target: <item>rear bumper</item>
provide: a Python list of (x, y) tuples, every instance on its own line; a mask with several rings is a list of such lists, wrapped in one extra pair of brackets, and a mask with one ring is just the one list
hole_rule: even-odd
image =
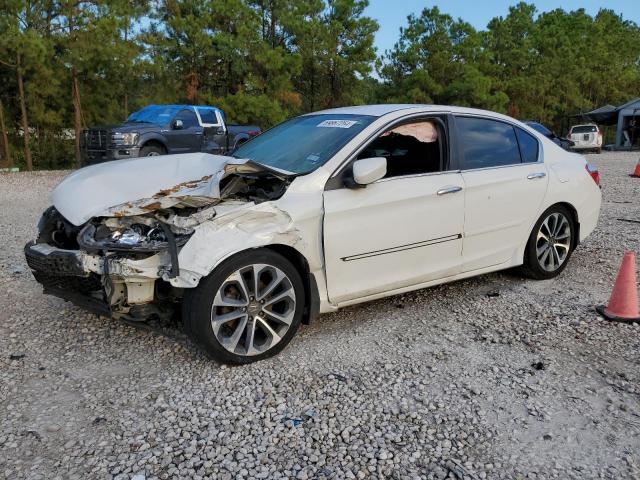
[(592, 150), (601, 148), (601, 145), (595, 144), (582, 144), (580, 145), (576, 144), (570, 147), (571, 150)]
[(83, 308), (99, 315), (111, 317), (112, 313), (101, 279), (100, 275), (86, 270), (87, 259), (82, 252), (58, 249), (45, 244), (35, 244), (35, 242), (28, 242), (24, 248), (25, 257), (34, 277), (43, 287), (45, 294), (50, 294), (71, 302)]

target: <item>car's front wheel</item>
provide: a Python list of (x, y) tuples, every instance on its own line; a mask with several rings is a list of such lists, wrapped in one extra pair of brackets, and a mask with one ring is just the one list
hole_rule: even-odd
[(536, 223), (525, 248), (524, 261), (522, 272), (527, 276), (534, 279), (549, 279), (559, 275), (566, 266), (575, 246), (574, 242), (575, 222), (570, 212), (564, 206), (556, 205), (547, 209)]
[(270, 357), (282, 351), (296, 333), (302, 318), (305, 302), (305, 293), (300, 275), (294, 266), (285, 257), (267, 249), (261, 249), (246, 252), (235, 256), (224, 262), (208, 276), (202, 279), (199, 285), (185, 294), (183, 309), (183, 320), (185, 329), (195, 341), (201, 344), (214, 359), (222, 363), (244, 364)]

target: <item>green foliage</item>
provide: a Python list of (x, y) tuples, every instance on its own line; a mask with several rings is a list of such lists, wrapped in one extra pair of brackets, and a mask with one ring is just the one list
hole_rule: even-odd
[(521, 2), (509, 8), (505, 15), (491, 19), (485, 31), (478, 31), (462, 19), (455, 19), (436, 8), (426, 8), (418, 15), (409, 16), (392, 50), (377, 55), (372, 43), (379, 24), (366, 15), (367, 0), (97, 0), (0, 0), (0, 95), (14, 163), (25, 166), (18, 73), (22, 74), (34, 167), (47, 169), (73, 166), (73, 140), (74, 116), (73, 79), (77, 77), (82, 127), (122, 121), (129, 113), (151, 103), (184, 103), (214, 104), (225, 110), (228, 122), (254, 124), (267, 128), (291, 116), (310, 111), (350, 104), (397, 102), (456, 104), (506, 112), (516, 117), (538, 119), (559, 130), (568, 115), (610, 103), (616, 105), (640, 95), (640, 27), (605, 8), (592, 18), (581, 9), (570, 12), (559, 9), (541, 13), (532, 5)]

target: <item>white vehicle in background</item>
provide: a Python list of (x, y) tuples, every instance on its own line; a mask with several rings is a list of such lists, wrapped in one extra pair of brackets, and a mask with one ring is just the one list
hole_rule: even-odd
[(200, 153), (129, 159), (89, 166), (70, 174), (53, 191), (53, 205), (42, 215), (36, 240), (25, 245), (26, 260), (45, 291), (103, 315), (137, 321), (181, 311), (185, 330), (217, 360), (226, 363), (247, 363), (273, 356), (285, 347), (302, 323), (309, 323), (320, 313), (331, 312), (345, 306), (517, 266), (532, 279), (551, 279), (565, 268), (575, 247), (595, 229), (601, 205), (598, 171), (581, 156), (565, 151), (539, 132), (508, 116), (475, 109), (429, 105), (375, 105), (333, 109), (296, 117), (253, 138), (226, 157)]
[(570, 149), (583, 151), (588, 150), (594, 151), (597, 153), (601, 153), (603, 141), (603, 136), (598, 126), (594, 124), (585, 124), (581, 125), (576, 125), (571, 127), (566, 138), (575, 144)]

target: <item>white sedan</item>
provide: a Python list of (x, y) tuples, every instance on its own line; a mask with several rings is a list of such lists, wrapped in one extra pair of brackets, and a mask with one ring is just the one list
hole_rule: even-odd
[(598, 172), (579, 155), (565, 151), (523, 123), (498, 113), (465, 108), (422, 105), (374, 105), (327, 110), (297, 117), (275, 127), (238, 148), (230, 157), (190, 154), (123, 160), (84, 168), (71, 174), (53, 191), (53, 205), (42, 215), (37, 239), (25, 246), (26, 261), (46, 291), (100, 314), (137, 321), (181, 312), (185, 330), (219, 362), (247, 363), (275, 355), (287, 345), (301, 324), (340, 307), (516, 266), (533, 279), (549, 279), (562, 272), (577, 244), (593, 231), (598, 219), (601, 201)]

